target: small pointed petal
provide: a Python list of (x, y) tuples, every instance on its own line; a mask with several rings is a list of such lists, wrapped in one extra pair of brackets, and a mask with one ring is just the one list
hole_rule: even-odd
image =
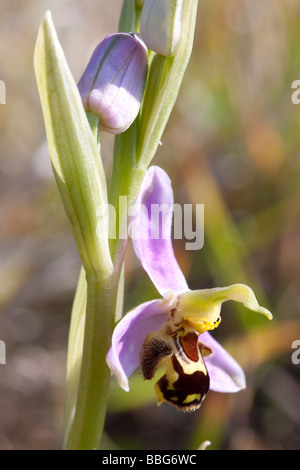
[(246, 307), (253, 311), (263, 314), (269, 319), (272, 319), (272, 314), (265, 308), (259, 305), (252, 289), (245, 285), (241, 284), (236, 284), (228, 287), (208, 289), (184, 292), (181, 296), (176, 312), (178, 316), (177, 322), (182, 318), (186, 319), (195, 329), (199, 334), (203, 333), (207, 330), (211, 330), (217, 327), (220, 321), (220, 315), (222, 303), (229, 300), (240, 302)]
[(162, 299), (150, 301), (142, 304), (127, 314), (123, 318), (117, 325), (114, 330), (112, 338), (112, 345), (107, 355), (106, 359), (107, 363), (119, 384), (125, 391), (129, 391), (128, 378), (139, 366), (140, 362), (140, 353), (144, 340), (150, 332), (158, 330), (162, 327), (163, 323), (167, 321), (169, 317), (169, 312), (175, 298), (170, 299)]
[(246, 383), (245, 375), (241, 367), (225, 349), (207, 332), (199, 336), (199, 340), (212, 349), (213, 353), (204, 359), (210, 378), (210, 389), (217, 392), (232, 393), (245, 389)]
[(188, 285), (175, 257), (173, 249), (171, 236), (173, 209), (173, 192), (170, 180), (167, 174), (160, 168), (152, 165), (149, 169), (143, 181), (135, 208), (135, 212), (136, 216), (131, 224), (131, 237), (133, 241), (134, 249), (144, 268), (155, 285), (160, 294), (164, 296), (171, 290), (176, 294), (183, 292), (188, 290)]

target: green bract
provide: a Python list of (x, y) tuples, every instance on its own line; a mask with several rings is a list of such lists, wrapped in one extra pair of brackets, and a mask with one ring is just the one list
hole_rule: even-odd
[(112, 267), (108, 246), (108, 221), (103, 220), (101, 242), (98, 236), (98, 226), (97, 211), (100, 205), (107, 203), (106, 181), (99, 153), (98, 147), (93, 135), (75, 82), (70, 71), (62, 49), (59, 43), (50, 12), (46, 12), (41, 25), (35, 48), (34, 63), (37, 80), (44, 117), (52, 166), (61, 197), (68, 217), (70, 221), (76, 243), (84, 268), (89, 276), (94, 277), (98, 271), (109, 271)]

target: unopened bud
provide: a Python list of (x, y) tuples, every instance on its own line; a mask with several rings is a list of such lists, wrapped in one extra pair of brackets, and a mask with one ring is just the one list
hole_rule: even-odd
[(119, 33), (107, 36), (96, 48), (78, 84), (79, 89), (85, 110), (92, 112), (99, 117), (99, 128), (113, 134), (124, 132), (132, 123), (138, 114), (144, 91), (148, 67), (148, 56), (146, 46), (137, 34)]
[(181, 29), (181, 15), (183, 0), (145, 0), (141, 15), (140, 33), (148, 48), (166, 57), (173, 55), (180, 37)]

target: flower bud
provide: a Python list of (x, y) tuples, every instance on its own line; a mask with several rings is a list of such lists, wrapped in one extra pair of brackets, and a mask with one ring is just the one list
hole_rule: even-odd
[(99, 117), (99, 129), (115, 134), (123, 132), (132, 124), (138, 113), (143, 96), (148, 68), (148, 59), (147, 48), (137, 34), (119, 33), (107, 36), (96, 48), (78, 84), (79, 90), (85, 110), (92, 112)]
[(148, 48), (166, 57), (173, 55), (179, 39), (181, 30), (181, 15), (183, 0), (145, 0), (141, 15), (140, 33)]

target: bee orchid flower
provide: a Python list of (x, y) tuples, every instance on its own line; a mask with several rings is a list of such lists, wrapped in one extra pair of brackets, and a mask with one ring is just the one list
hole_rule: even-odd
[[(199, 408), (209, 389), (220, 392), (236, 392), (245, 388), (245, 375), (241, 367), (221, 345), (208, 332), (218, 326), (221, 318), (220, 313), (223, 302), (230, 300), (240, 302), (250, 310), (261, 313), (272, 319), (271, 313), (259, 305), (253, 292), (247, 285), (237, 284), (225, 287), (191, 291), (174, 255), (171, 236), (173, 209), (173, 193), (169, 177), (160, 167), (151, 166), (144, 179), (137, 199), (135, 216), (131, 224), (131, 233), (134, 249), (143, 266), (162, 297), (139, 305), (123, 317), (114, 329), (111, 347), (107, 355), (107, 362), (118, 383), (125, 391), (129, 390), (128, 378), (139, 367), (145, 379), (152, 379), (159, 368), (165, 367), (165, 371), (155, 385), (155, 389), (158, 405), (165, 401), (175, 406), (182, 411), (192, 411)], [(151, 208), (164, 206), (164, 216), (153, 218)]]

